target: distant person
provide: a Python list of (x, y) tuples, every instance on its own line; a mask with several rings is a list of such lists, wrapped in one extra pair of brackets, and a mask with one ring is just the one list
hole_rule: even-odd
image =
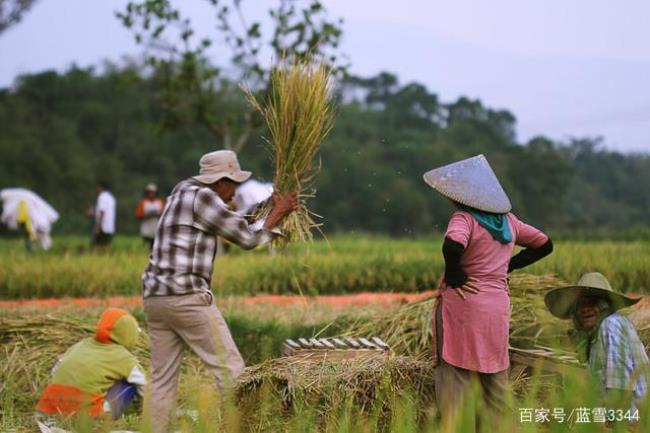
[(143, 274), (143, 301), (150, 337), (152, 371), (151, 400), (152, 425), (154, 433), (167, 432), (170, 408), (175, 404), (177, 383), (182, 355), (187, 345), (201, 359), (213, 376), (218, 389), (224, 393), (244, 370), (244, 362), (227, 326), (214, 301), (211, 287), (217, 235), (243, 248), (250, 249), (270, 241), (279, 234), (272, 231), (282, 219), (297, 207), (298, 202), (296, 193), (273, 197), (274, 206), (267, 218), (251, 225), (239, 214), (228, 208), (238, 185), (250, 178), (251, 172), (241, 170), (236, 154), (228, 149), (204, 154), (199, 161), (200, 174), (177, 184), (169, 197), (157, 228), (150, 261)]
[(614, 291), (606, 278), (600, 273), (594, 272), (583, 274), (576, 285), (554, 289), (548, 292), (545, 298), (545, 303), (552, 314), (561, 319), (572, 319), (575, 328), (569, 334), (575, 347), (580, 361), (587, 363), (590, 371), (602, 389), (604, 408), (615, 410), (630, 411), (633, 419), (638, 409), (647, 396), (650, 363), (644, 347), (632, 322), (626, 317), (616, 312), (620, 309), (636, 304), (641, 298), (630, 298)]
[(21, 188), (7, 188), (0, 190), (0, 201), (2, 204), (2, 212), (0, 216), (0, 222), (5, 225), (11, 230), (16, 230), (22, 232), (25, 238), (25, 245), (27, 250), (30, 251), (35, 247), (46, 250), (52, 246), (51, 232), (53, 224), (58, 220), (59, 215), (55, 209), (48, 203), (35, 193), (27, 189)]
[[(249, 179), (237, 187), (234, 197), (230, 203), (229, 208), (244, 217), (250, 223), (255, 220), (255, 214), (261, 205), (270, 200), (273, 193), (273, 185), (270, 183), (263, 183), (253, 179)], [(225, 238), (217, 237), (217, 256), (222, 256), (229, 252), (231, 244)]]
[[(508, 273), (529, 265), (551, 253), (552, 243), (548, 236), (537, 229), (521, 221), (512, 213), (510, 201), (485, 157), (481, 155), (429, 171), (423, 176), (427, 184), (452, 201), (456, 209), (449, 221), (442, 248), (445, 264), (445, 269), (434, 314), (434, 361), (437, 365), (435, 383), (436, 398), (444, 425), (449, 425), (462, 410), (463, 399), (470, 398), (474, 380), (480, 384), (482, 403), (490, 413), (488, 420), (482, 418), (479, 423), (487, 425), (507, 409), (509, 354), (508, 349), (510, 317), (510, 302), (507, 281)], [(511, 257), (516, 244), (527, 248)]]
[(239, 186), (232, 201), (234, 209), (238, 213), (243, 216), (248, 217), (252, 216), (257, 210), (259, 206), (263, 204), (272, 197), (274, 188), (272, 183), (264, 183), (254, 179), (250, 179)]
[(105, 182), (100, 182), (97, 187), (97, 200), (93, 210), (95, 222), (93, 244), (93, 249), (95, 252), (102, 251), (104, 252), (108, 250), (116, 230), (116, 199), (110, 191), (109, 185)]
[(36, 233), (32, 223), (31, 213), (27, 205), (26, 201), (24, 199), (20, 200), (19, 199), (16, 219), (19, 226), (19, 231), (23, 234), (25, 241), (25, 247), (26, 251), (30, 252), (33, 248), (33, 244), (36, 238)]
[(143, 240), (149, 247), (150, 251), (152, 249), (157, 225), (159, 218), (163, 211), (165, 202), (163, 198), (157, 196), (157, 186), (153, 183), (149, 183), (145, 189), (143, 197), (138, 204), (135, 213), (136, 217), (141, 221), (140, 226), (140, 233)]
[(86, 338), (69, 348), (59, 359), (53, 368), (49, 383), (42, 392), (36, 407), (36, 419), (42, 432), (55, 431), (53, 427), (59, 426), (62, 418), (85, 416), (94, 419), (101, 419), (108, 416), (114, 420), (122, 416), (134, 399), (143, 394), (143, 387), (146, 381), (142, 368), (137, 359), (132, 353), (139, 339), (140, 329), (135, 318), (126, 311), (116, 308), (107, 308), (100, 317), (93, 337)]

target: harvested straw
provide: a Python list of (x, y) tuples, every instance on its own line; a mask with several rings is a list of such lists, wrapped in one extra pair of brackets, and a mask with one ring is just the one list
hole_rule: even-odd
[(315, 361), (307, 356), (294, 356), (274, 359), (248, 368), (240, 378), (237, 392), (240, 408), (256, 407), (260, 401), (272, 397), (276, 398), (282, 407), (298, 412), (305, 408), (315, 409), (319, 412), (313, 415), (322, 420), (333, 414), (345, 404), (350, 403), (366, 413), (377, 412), (381, 418), (378, 422), (385, 422), (391, 414), (391, 409), (397, 410), (394, 402), (404, 398), (414, 400), (415, 406), (422, 410), (430, 409), (434, 401), (434, 368), (430, 361), (412, 357), (394, 356), (388, 357), (356, 358), (335, 362), (327, 360)]
[[(48, 382), (51, 369), (60, 355), (64, 353), (69, 347), (87, 337), (91, 337), (94, 333), (96, 317), (86, 320), (56, 318), (52, 316), (27, 316), (21, 317), (0, 319), (0, 359), (0, 380), (4, 385), (4, 389), (0, 393), (3, 400), (10, 399), (13, 403), (13, 409), (18, 412), (32, 412), (40, 392)], [(148, 342), (143, 337), (139, 342), (135, 353), (141, 358), (149, 358), (148, 351)]]
[[(0, 402), (11, 402), (11, 412), (31, 414), (41, 391), (48, 382), (51, 370), (58, 358), (70, 347), (83, 339), (94, 335), (97, 316), (93, 314), (82, 314), (78, 316), (62, 318), (48, 315), (31, 315), (0, 318)], [(183, 396), (196, 390), (188, 390), (187, 377), (206, 377), (203, 366), (195, 356), (186, 356), (190, 361), (183, 364), (183, 372), (184, 378), (181, 382), (180, 394)], [(138, 357), (146, 371), (149, 372), (150, 356), (147, 334), (143, 332), (133, 353)]]
[[(545, 308), (542, 297), (549, 288), (565, 285), (565, 282), (551, 275), (538, 276), (526, 274), (512, 275), (510, 282), (511, 316), (511, 345), (515, 347), (530, 348), (540, 344), (557, 344), (558, 339), (566, 335), (567, 323), (555, 319)], [(432, 317), (435, 298), (428, 298), (421, 301), (408, 304), (396, 310), (390, 315), (382, 314), (370, 319), (359, 319), (346, 330), (343, 336), (358, 335), (376, 335), (383, 339), (397, 354), (420, 356), (427, 356), (431, 354), (432, 346)]]
[[(282, 221), (281, 228), (287, 237), (277, 240), (284, 244), (298, 240), (312, 240), (311, 227), (318, 227), (305, 203), (306, 199), (314, 197), (312, 182), (319, 169), (314, 164), (314, 160), (321, 143), (333, 127), (334, 119), (334, 111), (330, 96), (330, 69), (324, 64), (315, 65), (309, 60), (296, 60), (292, 62), (284, 60), (273, 70), (270, 85), (270, 95), (266, 103), (259, 102), (249, 89), (245, 89), (248, 101), (263, 117), (270, 132), (272, 143), (272, 153), (275, 166), (274, 188), (277, 193), (282, 194), (298, 191), (300, 200), (298, 209)], [(262, 217), (268, 214), (271, 208), (270, 204), (257, 215)]]
[(551, 275), (545, 275), (539, 276), (527, 274), (514, 275), (510, 282), (511, 314), (510, 341), (511, 346), (524, 349), (530, 349), (535, 347), (550, 346), (555, 349), (568, 349), (567, 332), (572, 324), (568, 321), (559, 320), (550, 313), (544, 303), (544, 295), (552, 288), (568, 285), (566, 281)]

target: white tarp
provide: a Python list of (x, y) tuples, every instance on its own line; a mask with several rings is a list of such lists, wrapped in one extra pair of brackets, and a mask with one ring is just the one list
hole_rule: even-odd
[(234, 196), (233, 201), (236, 207), (236, 211), (242, 215), (247, 215), (254, 211), (256, 206), (270, 198), (273, 193), (273, 184), (260, 182), (256, 180), (252, 179), (245, 182), (238, 187)]
[(19, 205), (22, 200), (25, 203), (32, 227), (36, 235), (36, 242), (44, 249), (48, 249), (51, 245), (50, 233), (54, 222), (58, 220), (59, 216), (58, 212), (48, 203), (35, 193), (25, 188), (5, 188), (0, 191), (0, 199), (2, 202), (2, 214), (0, 217), (0, 221), (13, 231), (19, 229), (18, 217)]

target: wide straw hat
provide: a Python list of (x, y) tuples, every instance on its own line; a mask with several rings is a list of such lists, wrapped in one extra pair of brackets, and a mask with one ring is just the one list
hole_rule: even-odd
[(545, 304), (552, 314), (561, 319), (569, 319), (575, 310), (575, 306), (579, 298), (583, 296), (588, 296), (597, 297), (609, 301), (613, 309), (616, 310), (636, 304), (641, 298), (631, 298), (618, 293), (614, 291), (606, 278), (601, 274), (597, 272), (583, 274), (577, 284), (570, 286), (553, 289), (546, 294), (545, 299)]
[(236, 182), (241, 183), (245, 181), (251, 176), (251, 172), (241, 170), (236, 154), (232, 151), (228, 150), (221, 150), (204, 154), (199, 161), (200, 170), (200, 174), (193, 178), (204, 184), (211, 184), (223, 178), (228, 178)]
[(484, 155), (480, 155), (428, 171), (423, 177), (426, 183), (445, 196), (459, 203), (472, 208), (490, 213), (503, 214), (510, 212), (512, 207), (509, 199)]

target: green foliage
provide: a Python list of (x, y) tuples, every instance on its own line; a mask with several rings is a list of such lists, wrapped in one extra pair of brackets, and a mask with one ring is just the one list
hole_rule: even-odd
[[(147, 47), (145, 55), (162, 102), (162, 125), (172, 130), (182, 125), (203, 129), (211, 134), (218, 146), (238, 151), (242, 150), (254, 128), (259, 122), (252, 109), (243, 103), (243, 98), (233, 99), (228, 77), (236, 82), (244, 82), (256, 92), (263, 92), (268, 88), (271, 71), (266, 61), (269, 51), (276, 60), (288, 56), (299, 59), (310, 57), (325, 59), (341, 73), (346, 69), (337, 60), (342, 21), (330, 19), (323, 4), (317, 0), (299, 3), (282, 0), (268, 10), (272, 26), (262, 26), (260, 22), (248, 22), (245, 3), (240, 0), (214, 0), (202, 2), (207, 14), (215, 17), (215, 31), (199, 34), (188, 17), (169, 0), (130, 1), (124, 10), (115, 14), (122, 24), (133, 33), (136, 42)], [(213, 47), (221, 47), (232, 68), (214, 62), (215, 54), (209, 51)]]
[[(641, 154), (621, 154), (604, 150), (599, 140), (575, 139), (560, 144), (540, 136), (523, 145), (513, 140), (514, 119), (511, 113), (486, 107), (480, 102), (463, 98), (451, 103), (441, 103), (433, 92), (416, 83), (401, 85), (395, 76), (385, 73), (371, 79), (351, 78), (341, 82), (337, 91), (340, 101), (337, 124), (321, 147), (321, 171), (314, 181), (318, 196), (313, 201), (313, 211), (322, 216), (326, 235), (338, 231), (376, 232), (398, 236), (420, 236), (444, 230), (452, 209), (446, 200), (423, 183), (420, 176), (430, 168), (484, 152), (505, 188), (519, 217), (541, 228), (579, 230), (607, 229), (616, 232), (631, 227), (647, 226), (650, 213), (650, 195), (646, 192), (650, 179), (650, 156)], [(172, 128), (160, 128), (169, 119), (157, 75), (147, 77), (136, 64), (119, 68), (109, 65), (101, 72), (73, 67), (65, 73), (46, 72), (18, 77), (14, 87), (0, 92), (0, 187), (28, 186), (51, 202), (63, 215), (54, 228), (61, 232), (90, 233), (90, 223), (83, 218), (83, 211), (95, 200), (95, 182), (108, 179), (118, 200), (118, 232), (136, 233), (137, 221), (132, 214), (145, 184), (155, 180), (165, 194), (179, 181), (196, 173), (199, 156), (224, 145), (204, 126), (177, 121)], [(243, 167), (252, 170), (257, 178), (272, 180), (267, 141), (261, 128), (249, 136), (240, 157)], [(245, 97), (235, 83), (222, 79), (220, 89), (222, 113), (237, 112), (245, 107)]]

